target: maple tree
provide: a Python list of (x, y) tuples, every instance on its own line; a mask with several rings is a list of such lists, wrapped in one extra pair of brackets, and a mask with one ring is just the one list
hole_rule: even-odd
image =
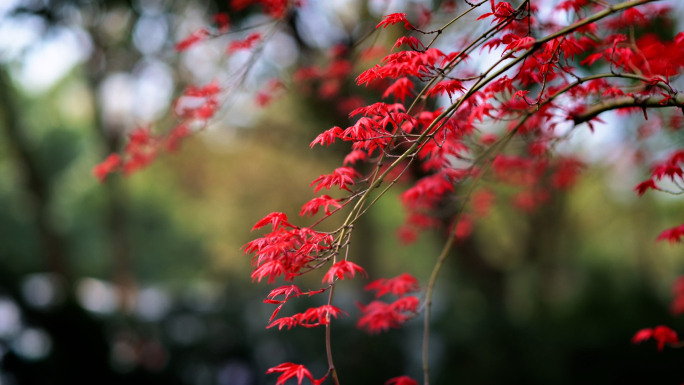
[[(269, 213), (251, 229), (267, 233), (243, 246), (244, 253), (252, 256), (252, 280), (272, 284), (282, 280), (288, 283), (273, 289), (263, 302), (277, 306), (265, 328), (324, 327), (328, 370), (317, 377), (301, 364), (286, 362), (269, 369), (266, 373), (280, 373), (276, 384), (284, 384), (287, 380), (340, 383), (330, 339), (335, 318), (348, 316), (348, 311), (334, 305), (334, 295), (340, 282), (368, 274), (349, 251), (357, 221), (396, 185), (406, 185), (399, 198), (409, 215), (397, 234), (403, 242), (412, 242), (419, 232), (431, 229), (443, 232), (446, 240), (429, 277), (415, 277), (408, 272), (392, 278), (375, 277), (364, 289), (376, 292), (376, 301), (357, 305), (361, 313), (356, 326), (372, 334), (399, 327), (414, 317), (423, 316), (423, 384), (430, 384), (429, 347), (433, 294), (438, 275), (459, 241), (470, 236), (474, 222), (487, 215), (494, 201), (504, 199), (482, 185), (484, 180), (508, 186), (515, 192), (509, 202), (522, 212), (534, 211), (555, 190), (566, 190), (574, 184), (585, 165), (577, 157), (554, 151), (575, 130), (594, 130), (604, 112), (641, 115), (675, 132), (683, 126), (684, 94), (676, 88), (684, 62), (684, 32), (666, 39), (652, 31), (654, 25), (668, 19), (672, 4), (650, 0), (615, 2), (583, 0), (509, 2), (490, 0), (477, 1), (443, 1), (436, 10), (422, 9), (414, 15), (401, 13), (386, 14), (366, 37), (395, 27), (405, 33), (388, 49), (374, 45), (359, 48), (364, 38), (349, 46), (334, 46), (325, 68), (311, 66), (295, 70), (289, 85), (285, 79), (275, 79), (257, 95), (257, 103), (264, 106), (286, 88), (308, 87), (322, 97), (335, 100), (352, 122), (347, 128), (333, 127), (316, 136), (309, 146), (336, 146), (351, 141), (351, 149), (339, 167), (311, 181), (314, 196), (324, 189), (347, 194), (338, 199), (322, 193), (302, 205), (300, 216), (323, 216), (308, 227), (293, 226), (284, 212)], [(234, 88), (216, 83), (188, 87), (173, 105), (179, 124), (158, 136), (145, 127), (134, 131), (121, 155), (113, 154), (92, 170), (102, 183), (110, 172), (121, 171), (128, 175), (150, 164), (163, 151), (175, 151), (182, 139), (203, 129), (222, 108), (222, 101)], [(278, 28), (284, 18), (306, 3), (286, 0), (231, 1), (233, 11), (254, 7), (273, 20), (260, 31), (229, 42), (226, 53), (249, 49), (256, 58), (271, 28)], [(633, 188), (639, 196), (653, 190), (674, 194), (684, 193), (684, 149), (653, 165), (650, 177)], [(217, 14), (212, 25), (194, 32), (174, 46), (179, 52), (232, 31), (229, 14)], [(377, 90), (379, 101), (341, 95), (342, 81), (355, 74), (354, 57), (376, 57), (382, 51), (378, 63), (355, 76), (356, 88)], [(680, 344), (675, 331), (663, 325), (637, 331), (633, 343), (655, 339), (659, 350)], [(325, 304), (294, 315), (276, 318), (290, 300), (327, 293)], [(295, 282), (304, 274), (321, 274), (321, 288), (304, 292)], [(657, 240), (678, 243), (684, 235), (684, 224), (662, 231)], [(343, 225), (332, 231), (317, 230), (322, 221), (334, 215), (344, 215)], [(682, 281), (676, 284), (672, 311), (682, 313)], [(481, 26), (474, 34), (455, 34), (458, 24), (468, 22)], [(387, 380), (387, 384), (417, 384), (416, 380), (404, 375)], [(441, 44), (451, 33), (458, 37), (456, 44)], [(378, 299), (386, 295), (397, 297), (391, 303)]]

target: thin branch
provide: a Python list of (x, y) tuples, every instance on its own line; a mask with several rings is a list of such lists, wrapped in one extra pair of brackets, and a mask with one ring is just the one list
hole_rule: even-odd
[(611, 110), (624, 108), (637, 107), (644, 109), (649, 108), (654, 108), (675, 107), (684, 108), (684, 92), (678, 92), (674, 98), (664, 99), (659, 96), (641, 97), (626, 96), (604, 101), (589, 107), (584, 111), (573, 116), (573, 120), (576, 125), (589, 121), (604, 112)]
[(428, 346), (430, 330), (430, 313), (434, 288), (438, 274), (441, 270), (454, 243), (456, 238), (456, 233), (455, 229), (470, 198), (482, 177), (488, 170), (493, 160), (505, 148), (517, 131), (524, 123), (531, 114), (529, 114), (519, 122), (517, 126), (512, 130), (494, 146), (496, 148), (486, 160), (483, 169), (479, 172), (471, 185), (461, 206), (454, 219), (449, 236), (437, 260), (432, 272), (426, 288), (426, 296), (424, 304), (425, 310), (422, 359), (423, 361), (424, 385), (428, 385), (429, 381)]

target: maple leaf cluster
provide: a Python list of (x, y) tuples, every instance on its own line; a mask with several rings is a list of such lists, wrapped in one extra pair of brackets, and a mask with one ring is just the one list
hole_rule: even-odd
[[(391, 49), (369, 47), (355, 57), (352, 45), (337, 45), (327, 52), (327, 64), (303, 67), (294, 72), (290, 86), (275, 78), (257, 96), (257, 105), (267, 106), (275, 93), (292, 88), (331, 102), (351, 120), (346, 128), (336, 126), (319, 133), (309, 146), (346, 146), (350, 149), (341, 166), (312, 180), (313, 193), (334, 189), (345, 197), (317, 196), (302, 205), (300, 216), (312, 217), (322, 211), (324, 216), (308, 228), (291, 224), (284, 213), (272, 212), (256, 223), (252, 231), (269, 227), (271, 231), (243, 246), (244, 253), (252, 256), (252, 280), (272, 284), (282, 280), (290, 282), (305, 274), (320, 272), (322, 288), (304, 292), (294, 283), (273, 289), (263, 302), (277, 306), (266, 328), (326, 327), (327, 375), (317, 380), (305, 366), (288, 362), (269, 369), (266, 373), (280, 373), (277, 385), (292, 379), (319, 384), (329, 376), (338, 384), (329, 341), (331, 321), (347, 313), (333, 304), (333, 294), (339, 282), (369, 276), (348, 249), (356, 222), (394, 185), (404, 185), (399, 198), (408, 215), (398, 230), (402, 242), (415, 241), (421, 231), (441, 230), (448, 240), (438, 260), (423, 301), (413, 294), (421, 290), (417, 279), (406, 272), (390, 279), (375, 279), (364, 288), (376, 292), (376, 297), (395, 296), (391, 303), (376, 299), (366, 305), (359, 304), (358, 327), (372, 334), (399, 327), (423, 311), (429, 321), (431, 288), (451, 247), (471, 235), (478, 220), (488, 215), (493, 204), (505, 201), (522, 212), (531, 212), (547, 201), (553, 192), (571, 190), (585, 166), (577, 156), (555, 154), (554, 147), (581, 125), (593, 131), (603, 112), (614, 111), (624, 115), (641, 114), (648, 120), (647, 110), (684, 109), (684, 100), (671, 81), (684, 70), (684, 32), (667, 41), (650, 32), (633, 33), (633, 26), (649, 27), (668, 14), (669, 7), (640, 0), (614, 4), (584, 0), (565, 0), (546, 15), (537, 9), (538, 1), (526, 1), (515, 7), (506, 1), (465, 2), (469, 10), (434, 30), (420, 30), (434, 18), (428, 10), (420, 10), (414, 26), (403, 12), (386, 15), (376, 26), (374, 33), (380, 33), (390, 26), (401, 24), (406, 35), (398, 38)], [(188, 127), (204, 127), (221, 108), (221, 97), (229, 89), (213, 82), (201, 87), (189, 86), (174, 104), (174, 111), (182, 123), (168, 135), (156, 138), (147, 131), (135, 131), (122, 155), (111, 155), (93, 171), (102, 182), (113, 171), (133, 172), (152, 162), (160, 147), (174, 148), (190, 131)], [(684, 181), (684, 151), (678, 151), (653, 167), (650, 178), (634, 187), (639, 197), (649, 190), (668, 191), (659, 186), (665, 180), (679, 187)], [(435, 42), (461, 18), (482, 6), (483, 12), (471, 21), (481, 23), (484, 32), (479, 37), (465, 34), (459, 42), (437, 49)], [(285, 0), (231, 0), (231, 10), (257, 9), (277, 21), (302, 3)], [(218, 14), (212, 26), (198, 30), (175, 45), (181, 52), (203, 41), (228, 33), (232, 28), (228, 14)], [(634, 344), (653, 338), (659, 350), (679, 343), (676, 333), (665, 325), (638, 331), (633, 340)], [(293, 315), (275, 318), (289, 301), (328, 292), (328, 302)], [(365, 97), (347, 95), (348, 77), (356, 71), (356, 58), (361, 62), (379, 59), (360, 73), (354, 82), (383, 101), (368, 102)], [(268, 35), (258, 31), (229, 42), (226, 54), (261, 46)], [(319, 223), (342, 209), (349, 212), (345, 223), (332, 233), (314, 230)], [(662, 232), (657, 239), (677, 243), (684, 235), (684, 224)], [(477, 55), (491, 55), (493, 64), (485, 69), (468, 62)], [(387, 380), (387, 385), (411, 385), (417, 382), (406, 375)], [(681, 312), (684, 289), (678, 288), (672, 311)], [(484, 181), (506, 187), (506, 194), (479, 186)], [(447, 1), (440, 12), (453, 13), (456, 6)], [(673, 128), (684, 125), (671, 118)], [(558, 20), (574, 20), (567, 26)], [(586, 68), (598, 69), (587, 76)]]
[(181, 141), (185, 138), (191, 135), (191, 131), (186, 124), (180, 124), (164, 135), (154, 136), (148, 128), (140, 128), (133, 131), (129, 136), (129, 141), (122, 154), (111, 154), (101, 163), (94, 167), (92, 173), (101, 183), (105, 182), (109, 174), (114, 172), (121, 171), (127, 176), (151, 164), (156, 158), (161, 151), (165, 151), (172, 152), (177, 150)]
[(658, 326), (654, 328), (648, 328), (640, 330), (636, 333), (632, 339), (633, 344), (640, 343), (647, 340), (652, 339), (656, 340), (658, 350), (661, 352), (666, 344), (675, 345), (679, 343), (678, 337), (676, 332), (670, 328), (666, 326)]
[(419, 290), (418, 280), (405, 272), (397, 277), (389, 279), (381, 278), (370, 283), (365, 286), (365, 290), (372, 291), (376, 291), (376, 299), (386, 294), (391, 294), (400, 298), (391, 303), (376, 300), (367, 305), (357, 304), (363, 314), (358, 320), (357, 326), (364, 329), (371, 334), (399, 327), (415, 315), (420, 302), (418, 298), (414, 296), (404, 296), (410, 292), (414, 292)]

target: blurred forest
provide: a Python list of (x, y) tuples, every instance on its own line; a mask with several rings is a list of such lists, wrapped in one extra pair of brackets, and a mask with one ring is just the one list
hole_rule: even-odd
[[(285, 211), (292, 219), (313, 195), (308, 183), (340, 164), (345, 149), (309, 149), (309, 143), (321, 131), (348, 123), (333, 101), (292, 89), (261, 110), (252, 97), (271, 77), (318, 60), (335, 44), (353, 45), (388, 10), (386, 2), (308, 0), (306, 7), (286, 18), (286, 23), (246, 79), (244, 92), (231, 101), (221, 119), (185, 141), (180, 149), (130, 177), (113, 175), (102, 185), (91, 175), (92, 168), (109, 154), (120, 150), (131, 130), (152, 122), (159, 131), (170, 125), (172, 100), (189, 84), (203, 84), (226, 75), (246, 58), (225, 58), (223, 40), (179, 54), (172, 45), (208, 22), (214, 13), (228, 10), (226, 0), (0, 0), (0, 384), (142, 384), (243, 385), (275, 383), (265, 370), (284, 361), (300, 362), (319, 374), (327, 370), (321, 329), (280, 331), (265, 328), (272, 308), (262, 302), (270, 287), (250, 282), (251, 263), (239, 248), (254, 237), (250, 227), (270, 211)], [(663, 323), (684, 331), (684, 321), (669, 313), (670, 285), (684, 270), (683, 248), (653, 241), (660, 230), (681, 223), (684, 213), (682, 202), (652, 193), (639, 199), (631, 190), (646, 172), (621, 162), (624, 143), (670, 150), (683, 142), (681, 136), (637, 143), (635, 131), (640, 122), (613, 119), (592, 135), (588, 131), (572, 139), (574, 148), (584, 149), (588, 166), (576, 186), (528, 214), (500, 201), (487, 218), (477, 222), (472, 237), (460, 243), (437, 286), (432, 342), (436, 384), (605, 384), (682, 383), (684, 351), (630, 345), (634, 331)], [(338, 293), (339, 306), (351, 314), (335, 323), (332, 342), (342, 383), (377, 384), (404, 373), (420, 377), (421, 320), (413, 320), (404, 328), (372, 337), (355, 328), (357, 298), (371, 299), (358, 280)], [(397, 242), (396, 231), (404, 216), (398, 198), (401, 186), (366, 215), (355, 235), (354, 253), (373, 279), (408, 271), (425, 283), (443, 241), (440, 233), (425, 233), (411, 246)], [(229, 14), (234, 25), (258, 24), (264, 17), (248, 10)], [(423, 1), (392, 1), (393, 12), (411, 10)], [(389, 28), (376, 44), (394, 42)], [(359, 59), (355, 71), (373, 64)]]

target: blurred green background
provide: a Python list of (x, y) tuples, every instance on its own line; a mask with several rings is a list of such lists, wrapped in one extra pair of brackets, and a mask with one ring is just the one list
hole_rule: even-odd
[[(0, 384), (154, 384), (239, 385), (276, 383), (264, 370), (283, 362), (303, 363), (319, 377), (327, 370), (322, 329), (265, 330), (272, 306), (261, 303), (271, 287), (250, 282), (250, 256), (243, 256), (240, 246), (260, 235), (249, 230), (265, 214), (281, 210), (294, 219), (301, 205), (313, 197), (310, 181), (340, 165), (346, 146), (309, 150), (308, 145), (317, 134), (335, 125), (347, 127), (347, 118), (336, 109), (339, 99), (326, 99), (294, 88), (262, 110), (255, 107), (251, 96), (270, 79), (301, 65), (326, 62), (326, 51), (336, 43), (353, 44), (390, 8), (409, 13), (424, 2), (308, 1), (309, 5), (289, 18), (265, 54), (221, 119), (184, 142), (181, 151), (159, 158), (152, 166), (129, 177), (114, 175), (99, 185), (90, 170), (110, 153), (120, 151), (129, 130), (153, 121), (158, 132), (172, 124), (168, 105), (186, 85), (225, 79), (245, 58), (224, 59), (222, 40), (178, 55), (172, 45), (205, 23), (213, 13), (228, 9), (225, 1), (8, 0), (0, 3)], [(431, 358), (436, 384), (667, 384), (684, 382), (684, 352), (672, 348), (658, 353), (652, 341), (636, 347), (628, 341), (638, 329), (664, 324), (683, 331), (684, 322), (668, 312), (671, 284), (684, 270), (681, 246), (653, 242), (661, 230), (682, 223), (684, 207), (680, 201), (650, 194), (638, 199), (631, 189), (647, 172), (620, 161), (622, 147), (673, 149), (683, 141), (673, 133), (648, 142), (633, 139), (640, 120), (607, 120), (621, 126), (617, 134), (578, 137), (575, 146), (592, 155), (580, 181), (571, 190), (553, 195), (548, 203), (529, 215), (515, 210), (502, 199), (487, 218), (477, 221), (473, 237), (459, 244), (437, 284)], [(333, 350), (341, 381), (347, 384), (382, 384), (389, 378), (405, 374), (421, 379), (421, 319), (375, 337), (354, 328), (358, 313), (355, 301), (370, 301), (359, 280), (341, 283), (335, 302), (351, 314), (333, 324)], [(393, 276), (407, 270), (425, 284), (444, 239), (439, 233), (424, 233), (413, 246), (397, 242), (396, 231), (404, 216), (398, 197), (402, 187), (386, 196), (359, 224), (354, 235), (353, 258), (375, 278)], [(230, 14), (234, 25), (252, 25), (262, 20), (253, 9)], [(371, 101), (379, 96), (348, 82), (341, 85), (342, 97), (360, 92)], [(388, 29), (376, 44), (392, 43), (402, 31)], [(315, 297), (297, 302), (291, 312), (322, 301)], [(317, 288), (319, 276), (300, 281), (301, 288)]]

